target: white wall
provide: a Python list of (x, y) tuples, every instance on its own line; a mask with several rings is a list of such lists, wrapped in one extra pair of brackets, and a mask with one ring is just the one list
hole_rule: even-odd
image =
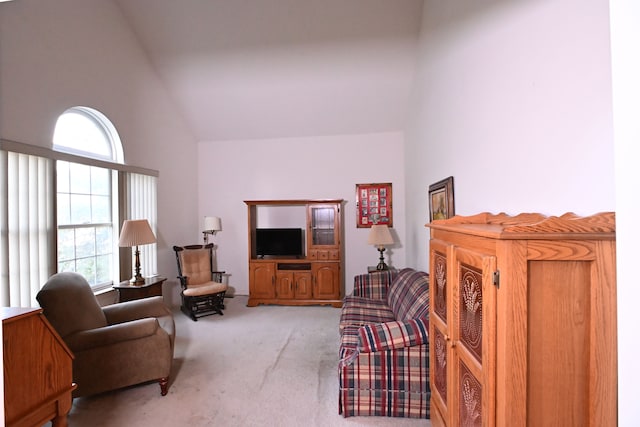
[(640, 139), (640, 69), (640, 53), (637, 42), (640, 38), (640, 4), (634, 0), (611, 1), (611, 21), (614, 125), (615, 131), (617, 252), (618, 315), (619, 426), (640, 426), (640, 406), (637, 402), (637, 385), (640, 381), (640, 370), (638, 366), (640, 351), (637, 328), (638, 310), (637, 303), (640, 299), (640, 288), (637, 283), (637, 274), (635, 270), (637, 261), (637, 243), (640, 239), (640, 229), (637, 225), (637, 220), (640, 216), (637, 185), (640, 180), (640, 171), (638, 167)]
[(441, 1), (425, 0), (418, 70), (408, 129), (406, 152), (409, 245), (407, 262), (428, 270), (427, 250), (428, 232), (422, 227), (426, 221), (426, 196), (428, 185), (453, 174), (456, 213), (468, 215), (484, 211), (515, 213), (536, 211), (552, 216), (572, 211), (582, 215), (614, 210), (614, 174), (608, 5), (605, 1), (549, 0), (530, 2), (495, 1), (478, 3), (472, 0)]
[[(384, 254), (392, 266), (405, 267), (405, 224), (404, 139), (401, 133), (378, 134), (282, 139), (206, 142), (200, 143), (198, 151), (199, 189), (199, 216), (212, 215), (222, 217), (223, 230), (213, 238), (218, 247), (218, 268), (231, 274), (229, 282), (237, 294), (248, 295), (247, 208), (243, 200), (292, 199), (344, 199), (345, 289), (347, 293), (351, 293), (354, 275), (366, 272), (367, 266), (377, 265), (378, 250), (366, 244), (368, 229), (356, 228), (355, 185), (359, 183), (392, 182), (394, 221), (393, 232), (399, 242)], [(192, 240), (203, 241), (198, 229), (193, 229)]]
[(105, 114), (115, 125), (123, 143), (126, 163), (159, 171), (158, 216), (158, 258), (159, 273), (171, 279), (175, 291), (177, 270), (171, 245), (197, 225), (196, 158), (196, 143), (147, 60), (130, 29), (124, 21), (118, 8), (109, 1), (59, 0), (48, 2), (33, 0), (21, 0), (0, 4), (0, 137), (29, 144), (50, 147), (54, 126), (58, 116), (69, 107), (79, 105), (93, 107)]

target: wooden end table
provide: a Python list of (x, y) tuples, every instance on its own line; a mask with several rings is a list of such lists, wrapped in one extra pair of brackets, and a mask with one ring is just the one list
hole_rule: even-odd
[(140, 285), (135, 285), (128, 281), (124, 281), (117, 285), (113, 285), (113, 288), (117, 290), (119, 298), (118, 297), (118, 302), (130, 301), (154, 296), (162, 296), (162, 284), (167, 280), (165, 277), (157, 276), (154, 276), (145, 278), (145, 283)]

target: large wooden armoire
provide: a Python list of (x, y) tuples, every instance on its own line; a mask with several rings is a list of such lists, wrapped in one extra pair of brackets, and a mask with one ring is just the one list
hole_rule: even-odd
[(615, 217), (613, 212), (584, 217), (568, 214), (558, 217), (546, 217), (540, 214), (500, 215), (485, 214), (434, 221), (427, 225), (430, 229), (430, 261), (431, 291), (430, 332), (431, 416), (433, 426), (551, 426), (602, 427), (617, 425), (617, 359)]
[(51, 420), (53, 427), (67, 427), (67, 415), (72, 405), (72, 393), (76, 386), (72, 380), (72, 368), (73, 354), (44, 316), (40, 308), (12, 308), (2, 307), (0, 311), (2, 320), (5, 421), (6, 426), (39, 427)]

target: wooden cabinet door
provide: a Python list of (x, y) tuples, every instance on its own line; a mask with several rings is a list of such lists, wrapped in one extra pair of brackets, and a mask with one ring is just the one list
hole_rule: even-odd
[(249, 280), (250, 284), (250, 296), (253, 298), (275, 298), (275, 263), (268, 263), (252, 262), (250, 265), (250, 276)]
[(312, 269), (314, 282), (313, 297), (317, 299), (338, 299), (340, 296), (340, 267), (339, 263), (334, 263), (328, 262), (326, 263), (314, 263)]
[(430, 348), (431, 407), (431, 419), (434, 426), (446, 425), (449, 417), (449, 398), (448, 394), (449, 374), (449, 362), (451, 358), (451, 335), (449, 328), (452, 308), (450, 306), (451, 300), (449, 295), (452, 291), (452, 272), (449, 266), (449, 260), (453, 247), (442, 241), (433, 239), (430, 243), (430, 269), (431, 273), (430, 298), (430, 335), (431, 339)]
[(278, 271), (276, 274), (276, 295), (278, 299), (312, 299), (312, 275), (310, 271)]
[(449, 380), (447, 390), (449, 399), (448, 418), (449, 426), (489, 426), (495, 424), (495, 379), (496, 287), (494, 283), (494, 274), (496, 270), (496, 257), (456, 247), (449, 252), (454, 255), (449, 266), (452, 271), (452, 285), (449, 294), (451, 311), (449, 315), (450, 347)]
[(276, 274), (276, 297), (280, 299), (290, 299), (294, 298), (294, 275), (293, 271), (278, 271)]
[(295, 299), (311, 299), (313, 295), (312, 290), (312, 275), (310, 271), (306, 271), (302, 272), (295, 272), (293, 276)]

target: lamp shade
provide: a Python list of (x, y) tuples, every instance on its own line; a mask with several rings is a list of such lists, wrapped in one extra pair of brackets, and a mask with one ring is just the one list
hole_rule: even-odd
[(371, 245), (380, 246), (390, 245), (394, 243), (393, 238), (387, 225), (385, 224), (373, 224), (370, 230), (367, 243)]
[(221, 225), (221, 217), (205, 216), (204, 219), (204, 232), (220, 231), (222, 230)]
[(145, 218), (140, 220), (125, 220), (123, 224), (122, 230), (120, 235), (119, 244), (120, 247), (129, 247), (154, 243), (156, 242), (156, 238), (147, 220)]

